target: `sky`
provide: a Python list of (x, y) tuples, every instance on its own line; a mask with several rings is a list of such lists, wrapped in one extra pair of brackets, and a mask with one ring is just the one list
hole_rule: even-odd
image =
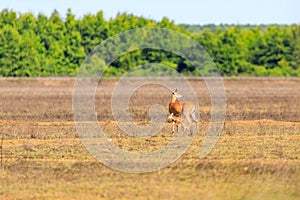
[(190, 24), (250, 24), (285, 24), (300, 23), (300, 0), (205, 0), (126, 0), (120, 1), (108, 0), (104, 1), (98, 0), (0, 0), (0, 10), (6, 8), (11, 9), (19, 13), (30, 12), (36, 14), (43, 13), (48, 16), (52, 13), (54, 9), (58, 10), (63, 18), (68, 8), (71, 8), (72, 12), (79, 18), (89, 13), (95, 13), (100, 10), (104, 12), (104, 17), (107, 19), (114, 17), (119, 12), (125, 12), (159, 21), (165, 16), (172, 20), (177, 24), (183, 23)]

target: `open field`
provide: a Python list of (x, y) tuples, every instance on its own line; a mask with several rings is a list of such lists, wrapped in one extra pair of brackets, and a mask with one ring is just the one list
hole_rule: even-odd
[[(224, 79), (227, 98), (227, 115), (222, 134), (216, 146), (205, 159), (199, 159), (198, 154), (209, 124), (210, 114), (210, 98), (204, 82), (200, 80), (190, 80), (198, 99), (202, 117), (198, 125), (198, 133), (186, 153), (178, 160), (167, 167), (158, 171), (142, 174), (133, 174), (116, 171), (107, 167), (96, 160), (86, 149), (77, 134), (72, 112), (72, 96), (74, 79), (47, 79), (0, 79), (0, 120), (1, 152), (0, 199), (7, 199), (300, 199), (300, 79)], [(96, 91), (96, 103), (95, 107), (100, 126), (115, 145), (130, 151), (152, 151), (163, 147), (172, 139), (171, 124), (166, 123), (161, 133), (151, 138), (131, 138), (121, 131), (113, 119), (110, 109), (111, 92), (116, 84), (116, 80), (103, 80)], [(152, 104), (161, 104), (167, 108), (170, 96), (169, 91), (155, 85), (148, 85), (137, 90), (131, 98), (129, 108), (132, 118), (139, 123), (148, 123), (147, 107)], [(178, 86), (179, 91), (184, 90)]]

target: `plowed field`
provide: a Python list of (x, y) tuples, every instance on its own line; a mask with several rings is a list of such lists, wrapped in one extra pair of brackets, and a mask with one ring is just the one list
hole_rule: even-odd
[[(203, 80), (190, 80), (198, 100), (201, 113), (197, 134), (187, 151), (180, 159), (163, 169), (149, 173), (138, 174), (121, 172), (107, 167), (88, 152), (78, 135), (73, 118), (72, 107), (73, 79), (59, 78), (47, 79), (0, 79), (0, 136), (1, 152), (0, 195), (1, 199), (300, 199), (300, 79), (265, 79), (256, 78), (224, 79), (227, 106), (225, 123), (219, 141), (207, 157), (200, 159), (198, 155), (209, 125), (211, 104), (209, 93)], [(95, 96), (96, 102), (95, 106), (99, 125), (105, 133), (115, 145), (127, 151), (148, 152), (162, 148), (173, 139), (171, 123), (166, 123), (158, 135), (147, 138), (133, 138), (123, 133), (114, 120), (111, 110), (111, 94), (117, 82), (116, 80), (101, 80)], [(148, 111), (149, 105), (160, 104), (167, 109), (171, 94), (165, 88), (150, 84), (135, 91), (130, 99), (129, 106), (130, 115), (138, 125), (149, 123)], [(178, 90), (185, 90), (178, 85)]]

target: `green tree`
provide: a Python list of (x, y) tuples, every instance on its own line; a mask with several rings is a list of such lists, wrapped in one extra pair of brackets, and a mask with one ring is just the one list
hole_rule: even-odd
[(256, 37), (252, 54), (252, 60), (253, 64), (266, 67), (266, 69), (271, 69), (275, 68), (278, 64), (279, 61), (284, 58), (284, 54), (288, 51), (284, 45), (281, 30), (277, 27), (269, 27), (266, 31), (262, 32), (260, 36)]
[(291, 71), (289, 62), (292, 62), (292, 46), (293, 40), (287, 28), (283, 27), (275, 26), (269, 26), (266, 30), (260, 31), (260, 29), (256, 30), (254, 39), (252, 45), (249, 45), (250, 53), (250, 62), (259, 67), (254, 67), (260, 71), (265, 71), (262, 75), (273, 75), (277, 76), (290, 75)]
[(17, 23), (18, 30), (20, 34), (29, 30), (31, 31), (32, 30), (36, 30), (36, 20), (35, 16), (31, 13), (26, 13), (24, 14), (20, 14), (18, 18)]
[(78, 25), (78, 31), (80, 32), (82, 40), (81, 43), (85, 50), (85, 54), (89, 54), (92, 50), (104, 40), (108, 37), (108, 27), (107, 23), (104, 18), (102, 12), (97, 12), (96, 16), (91, 14), (85, 15), (80, 21)]
[(80, 32), (76, 30), (78, 30), (78, 23), (76, 19), (75, 20), (75, 16), (70, 9), (69, 9), (66, 16), (65, 22), (65, 26), (66, 30), (64, 40), (65, 47), (64, 48), (64, 61), (65, 65), (63, 74), (74, 76), (76, 73), (81, 63), (85, 57), (85, 54), (84, 49), (81, 45), (82, 40)]
[[(55, 75), (64, 75), (65, 61), (64, 54), (65, 42), (64, 37), (65, 39), (65, 25), (61, 18), (59, 14), (55, 9), (47, 21), (45, 28), (46, 31), (41, 39), (45, 44), (46, 54), (46, 58), (47, 58), (45, 67), (48, 68), (49, 72)], [(44, 20), (42, 16), (40, 20)]]
[(14, 28), (16, 26), (17, 16), (16, 12), (8, 10), (9, 9), (3, 9), (0, 13), (0, 28), (1, 30), (4, 26), (8, 25)]
[(293, 68), (293, 69), (297, 71), (298, 75), (300, 75), (300, 25), (294, 25), (291, 27), (292, 37), (292, 42), (293, 40), (292, 49), (292, 55), (293, 61), (292, 59), (291, 65)]
[(218, 42), (212, 53), (213, 55), (213, 59), (216, 63), (222, 75), (236, 75), (245, 71), (244, 66), (246, 62), (246, 60), (245, 55), (246, 55), (244, 46), (242, 45), (242, 41), (238, 40), (241, 36), (241, 31), (239, 27), (228, 27), (224, 32), (220, 29), (217, 33)]
[(4, 27), (0, 29), (0, 75), (3, 76), (15, 76), (17, 75), (17, 71), (20, 70), (19, 60), (20, 56), (20, 46), (21, 38), (17, 30), (13, 28), (13, 27), (9, 25), (5, 25)]
[(35, 76), (41, 76), (41, 70), (42, 72), (41, 65), (41, 56), (40, 52), (42, 52), (42, 50), (41, 50), (43, 47), (38, 36), (31, 30), (22, 33), (22, 35), (20, 45), (20, 55), (19, 59), (20, 59), (18, 63), (19, 69), (17, 72), (16, 70), (14, 76), (30, 76), (28, 77)]

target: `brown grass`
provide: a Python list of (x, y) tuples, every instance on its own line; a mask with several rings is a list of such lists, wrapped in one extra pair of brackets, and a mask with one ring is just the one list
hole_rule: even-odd
[[(209, 125), (210, 113), (210, 98), (204, 82), (200, 80), (190, 82), (195, 89), (199, 102), (201, 113), (201, 120), (198, 124), (198, 133), (186, 153), (178, 160), (162, 170), (143, 174), (133, 174), (121, 172), (108, 168), (98, 161), (88, 152), (78, 136), (72, 114), (72, 98), (73, 80), (57, 80), (39, 79), (29, 80), (1, 79), (0, 84), (0, 133), (3, 138), (2, 148), (3, 152), (0, 182), (0, 199), (165, 199), (300, 199), (299, 187), (300, 179), (300, 103), (300, 79), (258, 79), (224, 80), (227, 96), (227, 117), (220, 139), (215, 147), (205, 159), (199, 159), (198, 154)], [(146, 152), (159, 149), (172, 140), (171, 125), (166, 123), (161, 133), (151, 138), (131, 138), (122, 132), (114, 121), (110, 109), (110, 94), (116, 82), (111, 80), (101, 82), (97, 90), (96, 99), (99, 124), (114, 144), (128, 151)], [(141, 88), (135, 92), (131, 99), (130, 106), (131, 115), (138, 124), (147, 124), (147, 113), (150, 103), (159, 103), (167, 107), (170, 94), (165, 88), (150, 85)]]

